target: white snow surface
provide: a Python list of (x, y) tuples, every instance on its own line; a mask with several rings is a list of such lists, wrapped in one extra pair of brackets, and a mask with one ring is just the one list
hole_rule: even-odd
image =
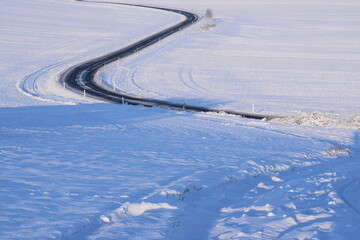
[(323, 239), (356, 239), (359, 227), (358, 177), (360, 140), (358, 131), (276, 124), (223, 115), (180, 113), (161, 109), (105, 104), (26, 107), (0, 109), (1, 121), (0, 155), (1, 159), (0, 205), (1, 239), (234, 239), (242, 236), (246, 239), (290, 239), (300, 236)]
[(253, 104), (256, 112), (290, 114), (296, 111), (318, 111), (323, 113), (302, 114), (277, 122), (254, 121), (224, 114), (194, 114), (154, 108), (107, 104), (69, 92), (56, 82), (58, 74), (69, 66), (117, 49), (177, 22), (184, 18), (175, 14), (140, 8), (65, 0), (4, 0), (0, 6), (0, 81), (0, 239), (238, 239), (358, 239), (360, 232), (359, 172), (360, 166), (360, 147), (359, 116), (343, 120), (333, 119), (331, 114), (357, 115), (359, 110), (360, 4), (354, 0), (338, 1), (226, 0), (222, 1), (184, 0), (131, 1), (133, 2), (171, 6), (202, 12), (209, 7), (213, 8), (216, 27), (200, 32), (204, 21), (138, 54), (104, 68), (97, 76), (108, 86), (127, 93), (193, 104), (251, 111)]
[(4, 107), (80, 103), (94, 102), (94, 100), (87, 100), (78, 95), (63, 89), (62, 85), (57, 81), (60, 73), (71, 66), (86, 60), (99, 56), (127, 45), (183, 19), (181, 16), (162, 11), (114, 5), (66, 0), (59, 1), (45, 0), (24, 1), (18, 0), (3, 0), (0, 7), (1, 32), (0, 39), (1, 50), (0, 55), (0, 87), (2, 91), (0, 98), (0, 106)]
[[(164, 43), (161, 49), (157, 48), (142, 57), (116, 63), (104, 69), (102, 80), (121, 91), (132, 94), (196, 105), (200, 105), (252, 112), (253, 105), (256, 112), (284, 114), (292, 114), (296, 111), (338, 113), (347, 115), (360, 112), (360, 14), (360, 2), (355, 0), (339, 1), (312, 0), (308, 1), (288, 1), (276, 0), (270, 1), (256, 0), (192, 1), (170, 1), (176, 6), (187, 7), (203, 13), (208, 6), (213, 9), (216, 27), (208, 32), (201, 31), (202, 22), (182, 35)], [(169, 1), (158, 0), (159, 4), (165, 4)]]

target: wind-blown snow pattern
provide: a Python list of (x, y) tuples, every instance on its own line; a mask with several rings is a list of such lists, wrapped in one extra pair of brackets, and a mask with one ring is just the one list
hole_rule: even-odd
[(0, 7), (0, 57), (0, 239), (98, 239), (358, 239), (360, 232), (359, 173), (360, 165), (359, 98), (360, 31), (359, 4), (356, 0), (336, 1), (281, 1), (243, 0), (205, 1), (200, 0), (170, 1), (132, 1), (132, 3), (154, 4), (203, 12), (208, 8), (213, 8), (215, 26), (205, 27), (203, 21), (135, 55), (104, 67), (96, 77), (109, 87), (131, 94), (192, 104), (258, 112), (287, 114), (292, 116), (270, 122), (245, 119), (225, 114), (188, 113), (156, 108), (108, 104), (68, 91), (57, 81), (58, 75), (69, 67), (90, 58), (118, 49), (182, 20), (179, 15), (144, 8), (78, 1), (35, 0), (31, 1), (5, 0)]
[(212, 238), (229, 239), (244, 236), (250, 239), (272, 239), (277, 236), (290, 237), (302, 234), (311, 237), (351, 237), (352, 231), (357, 232), (358, 202), (351, 197), (357, 182), (356, 173), (358, 169), (358, 135), (348, 130), (338, 130), (309, 127), (285, 126), (219, 115), (179, 113), (151, 108), (96, 104), (91, 105), (12, 108), (1, 108), (1, 190), (0, 198), (2, 239), (177, 239), (203, 239)]

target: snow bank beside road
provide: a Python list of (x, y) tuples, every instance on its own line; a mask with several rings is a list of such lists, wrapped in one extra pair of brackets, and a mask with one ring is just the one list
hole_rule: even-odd
[(355, 115), (347, 117), (341, 117), (337, 115), (317, 112), (308, 113), (306, 112), (302, 112), (295, 115), (282, 118), (279, 118), (271, 120), (273, 122), (285, 124), (305, 125), (310, 126), (318, 126), (334, 128), (346, 128), (360, 130), (360, 114)]

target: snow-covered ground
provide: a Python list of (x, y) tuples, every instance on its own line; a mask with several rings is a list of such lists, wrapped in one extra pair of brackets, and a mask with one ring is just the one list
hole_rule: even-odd
[[(185, 98), (187, 103), (247, 111), (252, 111), (253, 104), (256, 112), (271, 113), (292, 114), (296, 111), (316, 111), (346, 114), (360, 111), (360, 14), (360, 3), (356, 1), (326, 1), (322, 0), (300, 1), (274, 1), (244, 0), (238, 1), (227, 0), (223, 1), (178, 1), (178, 5), (202, 12), (209, 6), (213, 9), (216, 28), (206, 32), (201, 31), (201, 24), (185, 34), (164, 45), (161, 50), (155, 49), (143, 57), (121, 62), (105, 69), (105, 79), (120, 90), (137, 95), (183, 102)], [(164, 4), (168, 1), (156, 1)]]
[(344, 130), (272, 124), (219, 115), (179, 113), (154, 108), (96, 104), (90, 105), (7, 108), (0, 109), (1, 117), (1, 174), (0, 205), (1, 239), (218, 239), (227, 239), (244, 237), (248, 239), (264, 239), (304, 237), (326, 239), (356, 239), (359, 229), (358, 177), (360, 137), (358, 132)]
[[(15, 106), (44, 105), (54, 104), (88, 102), (77, 95), (63, 90), (61, 85), (56, 82), (57, 76), (60, 72), (77, 63), (103, 54), (129, 44), (144, 37), (179, 21), (183, 17), (165, 12), (124, 6), (121, 7), (107, 4), (82, 2), (70, 0), (62, 1), (38, 0), (31, 1), (11, 0), (3, 0), (0, 9), (1, 34), (0, 39), (1, 48), (0, 57), (0, 89), (7, 89), (0, 95), (0, 107)], [(29, 97), (29, 95), (36, 96), (36, 98)], [(45, 98), (49, 101), (40, 101)]]
[[(138, 55), (104, 68), (99, 77), (123, 91), (152, 97), (198, 104), (251, 111), (254, 103), (256, 111), (286, 114), (301, 110), (324, 112), (302, 115), (296, 119), (287, 118), (285, 122), (328, 126), (332, 127), (287, 125), (243, 119), (229, 115), (184, 113), (161, 109), (96, 103), (66, 91), (56, 82), (57, 73), (68, 66), (128, 44), (180, 20), (179, 16), (159, 11), (76, 1), (35, 0), (31, 1), (9, 0), (0, 5), (1, 30), (0, 35), (0, 103), (0, 239), (357, 239), (360, 232), (359, 172), (360, 146), (359, 117), (350, 120), (336, 120), (326, 113), (356, 114), (359, 109), (359, 14), (360, 5), (356, 0), (340, 1), (233, 1), (141, 1), (145, 3), (179, 7), (203, 13), (208, 6), (214, 9), (216, 27), (210, 31), (199, 32), (203, 22), (154, 46)], [(95, 104), (58, 105), (62, 103), (83, 103)]]

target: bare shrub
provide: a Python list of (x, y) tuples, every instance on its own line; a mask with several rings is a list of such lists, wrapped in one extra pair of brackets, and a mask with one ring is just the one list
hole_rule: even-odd
[(213, 12), (211, 8), (209, 8), (206, 10), (205, 17), (207, 19), (212, 19), (213, 17)]
[(337, 146), (336, 147), (332, 147), (326, 150), (326, 152), (329, 156), (334, 157), (338, 157), (346, 155), (350, 155), (350, 150), (349, 148), (345, 148)]
[(215, 22), (213, 20), (213, 13), (212, 9), (208, 8), (205, 13), (205, 22), (201, 28), (200, 30), (203, 31), (208, 31), (212, 29), (216, 26)]

